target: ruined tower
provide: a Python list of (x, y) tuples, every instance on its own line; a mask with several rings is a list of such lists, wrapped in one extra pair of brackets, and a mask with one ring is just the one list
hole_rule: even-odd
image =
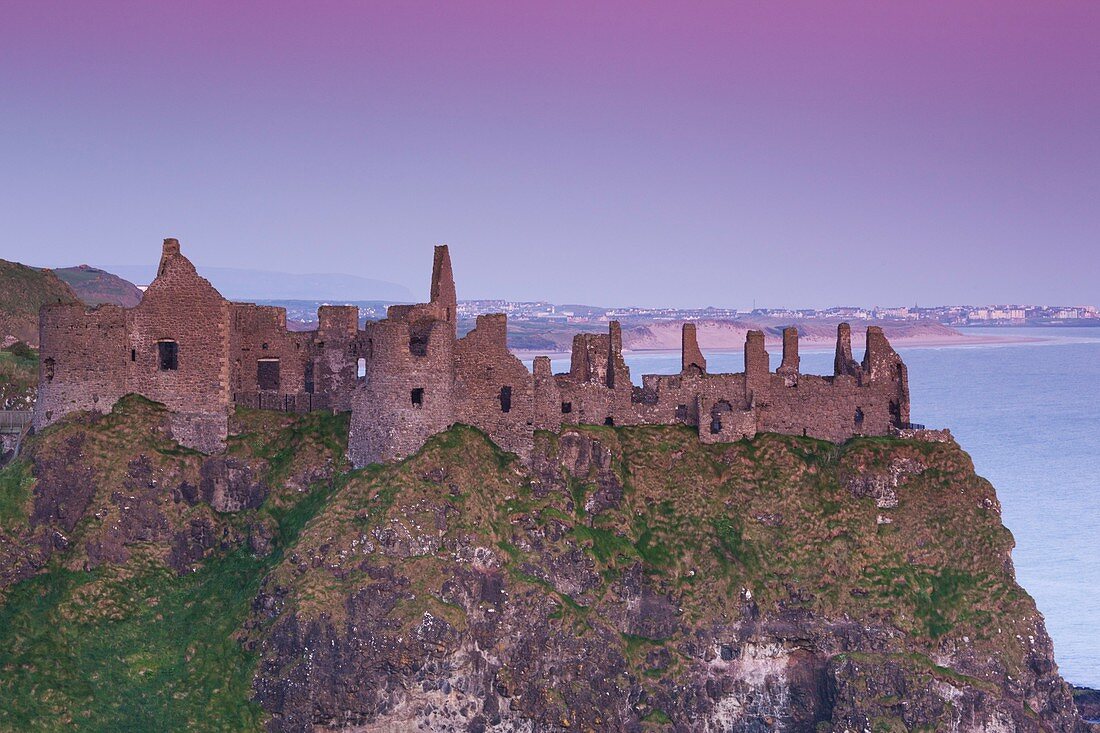
[(455, 421), (454, 388), (454, 357), (457, 317), (457, 300), (449, 253), (446, 244), (435, 247), (429, 303), (389, 307), (386, 318), (368, 326), (365, 371), (362, 383), (351, 397), (352, 419), (349, 437), (349, 456), (356, 466), (404, 457), (418, 449), (428, 437), (447, 428)]

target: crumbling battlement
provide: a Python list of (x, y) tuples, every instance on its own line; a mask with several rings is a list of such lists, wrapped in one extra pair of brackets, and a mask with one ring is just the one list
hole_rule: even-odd
[(883, 435), (909, 426), (909, 392), (905, 365), (878, 327), (868, 327), (864, 360), (853, 359), (849, 324), (839, 325), (833, 376), (804, 375), (800, 371), (797, 328), (784, 329), (781, 365), (772, 372), (762, 331), (747, 333), (743, 373), (710, 374), (692, 323), (683, 325), (681, 373), (642, 376), (642, 387), (635, 386), (623, 357), (620, 324), (612, 321), (607, 334), (579, 334), (574, 338), (569, 372), (553, 375), (549, 357), (536, 358), (532, 372), (507, 349), (507, 318), (502, 314), (479, 316), (475, 329), (458, 339), (456, 290), (447, 246), (435, 247), (429, 303), (390, 306), (386, 318), (359, 328), (357, 307), (321, 306), (315, 332), (288, 332), (284, 309), (226, 301), (180, 252), (177, 240), (165, 240), (158, 276), (136, 308), (45, 306), (40, 315), (42, 361), (35, 425), (38, 429), (75, 410), (105, 410), (130, 391), (166, 404), (174, 414), (172, 428), (179, 442), (210, 453), (224, 447), (229, 411), (234, 405), (283, 410), (329, 409), (352, 412), (348, 454), (355, 465), (400, 459), (416, 451), (432, 435), (460, 422), (482, 429), (503, 448), (529, 458), (535, 429), (557, 431), (569, 424), (683, 424), (695, 428), (704, 443), (734, 441), (763, 431), (802, 435), (840, 442), (857, 435)]

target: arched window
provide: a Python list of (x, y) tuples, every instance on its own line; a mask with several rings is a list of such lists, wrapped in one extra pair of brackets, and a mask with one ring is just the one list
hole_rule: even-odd
[(366, 375), (366, 358), (360, 357), (357, 361), (357, 379), (365, 379)]

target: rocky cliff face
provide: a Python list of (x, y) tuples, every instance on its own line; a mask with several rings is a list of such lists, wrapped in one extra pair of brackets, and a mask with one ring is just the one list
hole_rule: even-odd
[(524, 466), (470, 428), (454, 427), (406, 462), (349, 472), (343, 462), (343, 419), (241, 412), (227, 456), (210, 457), (177, 448), (165, 435), (161, 409), (129, 398), (110, 417), (64, 423), (34, 439), (30, 457), (0, 472), (0, 580), (7, 595), (0, 617), (0, 728), (46, 719), (46, 727), (108, 729), (122, 721), (226, 730), (681, 731), (1085, 731), (1033, 601), (1015, 582), (996, 496), (956, 444), (891, 439), (857, 440), (840, 447), (808, 439), (767, 435), (730, 445), (702, 446), (689, 431), (670, 427), (594, 428), (541, 436), (533, 466)]

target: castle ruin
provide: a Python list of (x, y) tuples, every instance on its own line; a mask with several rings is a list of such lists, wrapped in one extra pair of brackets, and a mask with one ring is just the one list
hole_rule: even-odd
[(692, 323), (683, 325), (682, 368), (677, 375), (643, 375), (641, 387), (634, 385), (623, 357), (620, 324), (611, 321), (607, 334), (582, 333), (574, 336), (569, 372), (553, 374), (549, 357), (535, 358), (532, 372), (507, 347), (506, 315), (479, 315), (474, 329), (458, 338), (456, 290), (447, 246), (436, 246), (428, 303), (390, 306), (386, 318), (359, 328), (357, 306), (321, 306), (316, 331), (289, 332), (283, 308), (227, 301), (183, 255), (176, 239), (166, 239), (156, 277), (137, 306), (127, 309), (115, 306), (49, 305), (40, 312), (41, 366), (34, 425), (38, 430), (77, 410), (108, 411), (120, 397), (133, 392), (168, 406), (173, 436), (182, 444), (210, 454), (224, 449), (230, 412), (235, 406), (292, 411), (323, 409), (351, 412), (348, 456), (357, 467), (412, 455), (430, 436), (460, 422), (484, 430), (498, 445), (527, 459), (532, 451), (534, 430), (558, 431), (570, 423), (611, 425), (682, 424), (694, 427), (704, 443), (733, 441), (762, 432), (793, 434), (840, 442), (857, 435), (884, 435), (909, 424), (909, 397), (906, 367), (878, 327), (868, 327), (863, 362), (853, 359), (849, 325), (839, 325), (833, 376), (804, 375), (800, 372), (797, 328), (784, 329), (781, 366), (772, 372), (762, 331), (748, 332), (743, 373), (710, 374)]

